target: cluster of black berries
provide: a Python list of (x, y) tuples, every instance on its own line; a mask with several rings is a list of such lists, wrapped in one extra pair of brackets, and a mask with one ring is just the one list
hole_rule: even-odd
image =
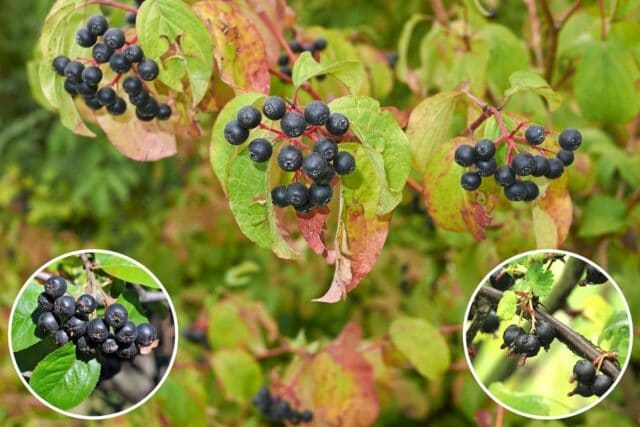
[(587, 360), (582, 359), (577, 361), (573, 368), (573, 374), (569, 381), (573, 383), (577, 380), (577, 384), (574, 390), (568, 393), (568, 396), (579, 395), (585, 397), (590, 397), (594, 395), (600, 397), (604, 395), (613, 383), (613, 379), (609, 376), (605, 374), (597, 374), (595, 365)]
[[(278, 167), (287, 172), (298, 172), (301, 168), (310, 183), (309, 187), (298, 179), (286, 186), (277, 186), (272, 189), (271, 196), (273, 204), (279, 207), (293, 206), (298, 212), (307, 212), (316, 207), (327, 205), (333, 197), (332, 182), (335, 175), (346, 175), (352, 173), (356, 167), (355, 158), (348, 152), (339, 150), (336, 140), (328, 136), (321, 136), (315, 140), (312, 151), (305, 156), (301, 149), (309, 150), (307, 146), (298, 139), (292, 143), (281, 148), (277, 157)], [(331, 113), (329, 107), (321, 101), (313, 101), (305, 107), (303, 113), (297, 112), (295, 108), (288, 108), (285, 100), (277, 96), (270, 96), (263, 103), (262, 113), (270, 120), (279, 120), (283, 137), (298, 138), (310, 132), (317, 132), (323, 125), (329, 135), (342, 136), (349, 130), (349, 119), (341, 113)], [(224, 137), (230, 144), (239, 145), (245, 142), (249, 137), (250, 130), (259, 126), (262, 118), (260, 111), (252, 105), (246, 105), (239, 110), (236, 119), (226, 123), (224, 130)], [(251, 141), (248, 148), (250, 158), (256, 162), (267, 162), (273, 155), (272, 141), (265, 138), (256, 138)]]
[(596, 267), (592, 265), (588, 264), (586, 267), (586, 277), (579, 282), (579, 286), (592, 285), (598, 285), (606, 283), (608, 279), (604, 273)]
[[(154, 60), (146, 58), (140, 45), (127, 43), (124, 32), (118, 28), (109, 28), (107, 19), (101, 15), (95, 15), (89, 18), (85, 27), (79, 29), (76, 34), (76, 41), (81, 47), (92, 48), (92, 65), (86, 66), (81, 62), (62, 55), (56, 57), (53, 61), (53, 67), (59, 75), (65, 77), (64, 89), (73, 96), (82, 96), (87, 106), (95, 111), (105, 107), (107, 112), (115, 116), (123, 114), (127, 106), (125, 99), (117, 94), (117, 81), (133, 69), (135, 74), (127, 77), (122, 81), (122, 89), (128, 95), (130, 103), (136, 107), (136, 117), (143, 121), (150, 121), (154, 119), (167, 120), (173, 112), (169, 104), (160, 104), (145, 88), (143, 81), (154, 81), (159, 75), (159, 66)], [(112, 83), (99, 87), (103, 77), (101, 66), (108, 62), (111, 69), (119, 76)]]
[(102, 318), (94, 316), (97, 307), (97, 303), (93, 296), (85, 294), (75, 299), (71, 295), (66, 295), (67, 284), (64, 278), (57, 276), (52, 276), (44, 283), (44, 292), (38, 296), (38, 315), (37, 322), (38, 329), (43, 335), (52, 334), (57, 345), (62, 346), (71, 341), (75, 343), (78, 354), (83, 357), (92, 357), (98, 354), (105, 355), (115, 355), (122, 359), (130, 359), (138, 353), (140, 347), (150, 346), (157, 337), (157, 331), (149, 322), (136, 325), (128, 319), (128, 312), (122, 304), (112, 304), (107, 307)]
[[(327, 41), (323, 38), (318, 38), (310, 42), (305, 42), (301, 43), (296, 40), (289, 40), (288, 43), (289, 47), (293, 53), (297, 54), (308, 51), (313, 55), (327, 48)], [(293, 64), (290, 61), (289, 55), (285, 52), (282, 52), (279, 57), (278, 62), (279, 70), (281, 73), (290, 77), (292, 76), (292, 68)], [(317, 76), (316, 79), (322, 80), (325, 76)]]
[[(127, 22), (132, 25), (135, 25), (137, 16), (137, 12), (127, 12), (126, 17)], [(144, 4), (144, 0), (135, 0), (136, 9), (139, 9), (142, 4), (143, 2)]]
[(556, 328), (550, 323), (543, 320), (537, 320), (533, 329), (528, 333), (522, 328), (515, 324), (509, 325), (503, 333), (503, 343), (500, 348), (508, 348), (509, 355), (517, 354), (521, 356), (521, 364), (524, 364), (527, 358), (536, 356), (539, 352), (541, 348), (548, 350), (552, 342), (556, 336)]
[[(468, 191), (474, 191), (480, 187), (483, 177), (494, 176), (495, 181), (504, 188), (504, 193), (507, 199), (513, 201), (534, 201), (539, 195), (539, 187), (535, 182), (523, 180), (519, 178), (527, 176), (540, 177), (545, 177), (549, 179), (558, 179), (564, 172), (565, 167), (571, 165), (574, 160), (574, 151), (581, 145), (582, 137), (579, 131), (575, 129), (566, 129), (560, 135), (558, 141), (561, 148), (552, 159), (540, 154), (534, 155), (524, 151), (520, 152), (513, 157), (510, 164), (499, 167), (495, 159), (496, 149), (495, 143), (488, 139), (482, 139), (476, 142), (475, 146), (464, 144), (457, 147), (454, 157), (457, 164), (465, 168), (473, 166), (475, 170), (465, 172), (461, 178), (461, 187)], [(525, 139), (532, 146), (538, 146), (543, 143), (547, 135), (546, 129), (539, 125), (530, 125), (525, 132)]]
[(262, 387), (253, 399), (252, 403), (261, 411), (261, 413), (272, 421), (285, 421), (291, 424), (296, 425), (303, 423), (311, 422), (313, 419), (313, 413), (309, 410), (298, 411), (292, 408), (290, 404), (285, 400), (271, 394), (268, 388)]

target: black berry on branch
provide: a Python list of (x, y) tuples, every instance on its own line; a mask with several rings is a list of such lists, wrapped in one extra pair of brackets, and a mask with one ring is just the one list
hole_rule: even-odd
[(559, 159), (555, 158), (550, 158), (552, 159), (548, 159), (548, 170), (544, 177), (551, 179), (556, 179), (560, 177), (564, 172), (564, 164)]
[(503, 333), (503, 343), (500, 348), (510, 348), (514, 345), (516, 341), (521, 335), (525, 335), (526, 333), (524, 329), (514, 324), (507, 327)]
[(119, 97), (116, 97), (116, 99), (114, 103), (110, 105), (107, 106), (107, 111), (111, 114), (115, 116), (117, 116), (123, 114), (126, 110), (126, 102), (123, 98)]
[(116, 341), (120, 344), (124, 344), (128, 345), (134, 343), (137, 337), (137, 328), (135, 324), (130, 321), (126, 321), (121, 327), (117, 329), (115, 336)]
[(108, 27), (108, 21), (104, 16), (100, 15), (93, 15), (88, 19), (86, 27), (91, 34), (95, 36), (101, 36), (107, 31)]
[(568, 396), (579, 395), (583, 397), (590, 397), (594, 394), (592, 389), (590, 385), (584, 383), (578, 382), (574, 390), (569, 393), (568, 392)]
[(304, 111), (304, 117), (307, 122), (312, 125), (321, 126), (325, 124), (329, 118), (330, 114), (329, 108), (326, 104), (321, 101), (311, 101), (305, 108)]
[(281, 149), (278, 155), (277, 159), (279, 167), (285, 171), (293, 172), (301, 168), (303, 161), (303, 157), (302, 153), (299, 148), (298, 148), (293, 145), (287, 145)]
[(499, 290), (504, 291), (510, 288), (514, 283), (514, 277), (510, 274), (503, 270), (498, 270), (500, 271), (495, 271), (491, 274), (489, 279), (491, 286)]
[(507, 165), (500, 167), (496, 170), (494, 177), (496, 181), (500, 186), (504, 187), (508, 187), (515, 183), (516, 179), (516, 174), (510, 166)]
[(586, 277), (580, 283), (581, 285), (590, 284), (597, 285), (605, 283), (608, 281), (607, 277), (601, 270), (594, 266), (589, 263), (586, 267)]
[(578, 130), (571, 128), (563, 130), (559, 137), (558, 142), (561, 148), (568, 151), (575, 151), (581, 145), (582, 141), (582, 136)]
[(328, 164), (324, 157), (314, 151), (304, 158), (302, 165), (302, 169), (307, 176), (313, 180), (317, 180), (324, 176), (328, 168)]
[(106, 30), (103, 36), (103, 40), (106, 45), (113, 49), (118, 49), (125, 45), (125, 36), (124, 32), (120, 29), (116, 28), (110, 28)]
[(261, 115), (259, 110), (254, 107), (250, 105), (243, 106), (238, 112), (237, 119), (239, 125), (247, 129), (254, 129), (260, 124), (261, 120)]
[(283, 208), (288, 206), (286, 195), (286, 186), (280, 185), (273, 188), (271, 192), (271, 198), (273, 204), (279, 207), (283, 207)]
[(70, 61), (69, 57), (62, 55), (58, 55), (60, 56), (55, 57), (52, 63), (52, 65), (57, 74), (61, 76), (65, 76), (64, 71), (64, 70), (66, 66)]
[(574, 161), (574, 153), (571, 151), (565, 150), (561, 150), (556, 153), (556, 158), (560, 160), (563, 164), (565, 166), (570, 166)]
[(337, 154), (338, 150), (338, 145), (333, 139), (326, 137), (322, 137), (315, 142), (313, 147), (313, 151), (320, 154), (325, 160), (330, 161), (334, 160)]
[(468, 191), (473, 191), (477, 190), (480, 186), (482, 180), (480, 174), (477, 172), (465, 172), (461, 177), (461, 184), (462, 188)]
[(505, 187), (504, 192), (507, 199), (511, 201), (523, 201), (527, 198), (528, 190), (526, 185), (521, 180), (517, 180), (513, 184), (508, 187)]
[(591, 389), (594, 394), (599, 397), (603, 396), (613, 383), (613, 379), (607, 375), (602, 374), (596, 376), (592, 385)]
[(249, 131), (245, 128), (241, 126), (237, 120), (232, 120), (225, 125), (224, 132), (224, 137), (230, 144), (235, 145), (239, 145), (243, 143), (247, 140), (249, 135)]
[(551, 324), (547, 322), (539, 319), (536, 323), (535, 334), (541, 346), (547, 350), (554, 339), (556, 335), (556, 331), (555, 327)]
[(108, 306), (105, 311), (104, 315), (104, 319), (107, 325), (117, 329), (124, 325), (128, 319), (128, 312), (124, 306), (118, 303), (115, 303)]
[(131, 68), (131, 61), (130, 63), (122, 52), (116, 52), (111, 56), (109, 60), (109, 64), (111, 68), (115, 73), (119, 74), (123, 74), (128, 72)]
[(45, 292), (49, 297), (54, 298), (58, 298), (62, 296), (66, 293), (67, 289), (67, 283), (65, 279), (59, 276), (52, 276), (46, 280), (44, 286)]
[(57, 346), (62, 346), (68, 343), (69, 341), (69, 337), (67, 333), (63, 330), (61, 329), (57, 331), (56, 331), (54, 335), (54, 339)]
[(573, 370), (573, 375), (571, 378), (571, 382), (576, 380), (580, 383), (589, 385), (593, 383), (596, 375), (596, 369), (592, 362), (582, 359), (575, 363)]
[(157, 338), (157, 332), (154, 326), (148, 323), (143, 323), (137, 326), (137, 336), (135, 340), (135, 343), (141, 346), (145, 347), (151, 345)]
[(54, 301), (54, 305), (53, 312), (57, 319), (59, 319), (63, 321), (70, 317), (74, 314), (76, 309), (75, 302), (74, 298), (68, 295), (65, 295), (58, 298)]
[(266, 117), (272, 120), (278, 120), (282, 119), (286, 111), (286, 105), (285, 100), (278, 96), (270, 96), (265, 99), (263, 106), (263, 112)]
[(290, 137), (299, 137), (304, 133), (306, 129), (306, 125), (304, 117), (298, 113), (294, 112), (287, 112), (281, 120), (280, 122), (280, 126), (284, 134)]
[(540, 125), (535, 124), (528, 127), (525, 132), (525, 137), (528, 143), (534, 145), (539, 145), (543, 143), (546, 138), (546, 130)]
[(92, 50), (92, 55), (95, 60), (100, 64), (107, 63), (115, 51), (110, 47), (103, 43), (97, 43)]
[(266, 417), (271, 421), (278, 422), (287, 422), (293, 425), (301, 423), (307, 423), (313, 421), (313, 413), (309, 409), (300, 411), (293, 408), (290, 403), (280, 397), (271, 394), (268, 388), (262, 387), (252, 400), (252, 404)]
[(309, 201), (315, 206), (323, 206), (328, 204), (332, 198), (333, 194), (332, 188), (328, 185), (322, 185), (314, 183), (310, 186), (309, 193)]
[(101, 349), (103, 353), (110, 354), (115, 353), (118, 349), (118, 344), (115, 339), (116, 338), (110, 337), (103, 341), (101, 345)]
[(137, 63), (141, 61), (144, 57), (144, 53), (141, 47), (135, 43), (131, 45), (127, 46), (124, 53), (126, 60), (132, 63)]
[(333, 135), (339, 136), (345, 134), (348, 130), (350, 124), (348, 118), (344, 115), (340, 113), (334, 113), (329, 116), (326, 123), (326, 127), (327, 131)]
[(76, 42), (79, 46), (87, 48), (88, 47), (92, 47), (97, 41), (97, 36), (93, 34), (86, 28), (81, 28), (76, 32), (76, 36), (75, 38)]
[(115, 90), (110, 87), (104, 87), (99, 89), (96, 95), (101, 105), (106, 106), (112, 105), (116, 100), (117, 96)]
[(336, 157), (333, 162), (333, 166), (335, 171), (338, 175), (347, 175), (351, 173), (355, 170), (356, 166), (355, 158), (349, 152), (341, 151), (336, 154)]
[(531, 174), (535, 177), (541, 177), (546, 175), (549, 171), (549, 160), (545, 157), (541, 155), (534, 156), (535, 166), (534, 172)]
[(159, 66), (154, 60), (150, 59), (144, 59), (138, 64), (137, 69), (139, 75), (143, 80), (148, 81), (153, 81), (158, 77), (159, 73)]
[(514, 349), (516, 353), (523, 355), (525, 359), (529, 357), (533, 357), (537, 355), (540, 351), (541, 345), (536, 335), (532, 334), (525, 334), (519, 336), (516, 340), (514, 344)]
[(40, 310), (45, 311), (52, 311), (53, 309), (53, 304), (54, 300), (48, 295), (44, 292), (38, 296), (38, 306)]
[(302, 183), (298, 182), (293, 182), (286, 187), (286, 200), (289, 205), (296, 207), (300, 207), (306, 204), (309, 200), (309, 191), (307, 187)]
[(463, 167), (468, 167), (472, 165), (476, 162), (476, 153), (475, 149), (471, 146), (466, 144), (461, 144), (463, 145), (458, 146), (454, 154), (454, 158), (457, 164)]
[(67, 332), (70, 337), (74, 338), (79, 337), (85, 335), (88, 321), (80, 315), (76, 315), (68, 319), (64, 327), (65, 331)]
[(91, 66), (85, 68), (82, 73), (81, 77), (83, 82), (89, 84), (95, 85), (99, 84), (102, 79), (103, 74), (100, 68), (96, 66)]
[(53, 313), (49, 312), (45, 312), (39, 315), (37, 322), (37, 325), (40, 331), (45, 334), (54, 333), (59, 330), (59, 324), (56, 318)]
[(524, 176), (531, 175), (534, 171), (536, 166), (534, 157), (530, 153), (524, 152), (519, 153), (513, 158), (511, 166), (515, 173), (520, 176)]
[(496, 159), (492, 158), (488, 160), (478, 160), (476, 163), (476, 168), (479, 174), (483, 177), (493, 176), (497, 169), (497, 164)]
[(476, 158), (480, 160), (490, 160), (494, 157), (496, 150), (495, 144), (491, 140), (487, 139), (482, 139), (477, 142), (475, 146), (475, 150)]
[(268, 161), (272, 155), (272, 145), (267, 139), (263, 138), (259, 138), (252, 140), (248, 147), (249, 155), (252, 161), (260, 163)]
[(485, 316), (482, 322), (481, 327), (481, 331), (485, 333), (493, 333), (497, 331), (499, 327), (500, 323), (500, 319), (497, 315), (495, 311), (492, 310)]

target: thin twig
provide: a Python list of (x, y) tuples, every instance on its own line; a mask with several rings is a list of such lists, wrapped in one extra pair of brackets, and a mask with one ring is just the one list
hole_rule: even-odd
[(141, 303), (151, 303), (155, 302), (166, 301), (167, 297), (165, 293), (161, 291), (149, 291), (145, 290), (142, 286), (136, 284), (132, 284), (132, 286), (136, 291), (138, 295), (139, 301)]
[(78, 5), (77, 8), (85, 7), (91, 5), (100, 5), (104, 6), (113, 7), (125, 11), (133, 13), (137, 13), (139, 11), (135, 7), (129, 6), (115, 1), (109, 0), (90, 0), (85, 2)]
[(497, 404), (496, 411), (496, 418), (495, 427), (501, 427), (503, 426), (504, 414), (504, 409), (501, 405)]
[(421, 195), (423, 194), (424, 190), (422, 186), (416, 181), (413, 178), (409, 177), (406, 182), (406, 186), (413, 191)]
[(259, 15), (262, 20), (267, 26), (272, 33), (276, 38), (289, 57), (291, 65), (296, 61), (296, 57), (291, 48), (287, 42), (284, 38), (280, 30), (276, 26), (268, 15), (265, 11), (260, 11)]
[(536, 0), (524, 0), (528, 11), (531, 29), (531, 43), (532, 49), (534, 53), (536, 61), (536, 66), (540, 68), (544, 68), (544, 60), (542, 52), (541, 41), (541, 34), (540, 23), (537, 14)]
[(79, 254), (79, 256), (82, 261), (84, 268), (86, 272), (89, 285), (89, 293), (95, 297), (97, 297), (97, 293), (99, 285), (95, 275), (93, 271), (93, 266), (86, 253)]

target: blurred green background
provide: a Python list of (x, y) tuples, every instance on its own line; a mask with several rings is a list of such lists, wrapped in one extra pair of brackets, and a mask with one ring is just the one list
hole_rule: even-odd
[[(310, 252), (302, 262), (284, 262), (247, 241), (238, 230), (208, 163), (208, 140), (181, 146), (177, 157), (150, 164), (132, 162), (118, 153), (104, 137), (89, 139), (75, 136), (60, 125), (55, 114), (41, 109), (31, 97), (24, 64), (30, 59), (41, 24), (52, 2), (48, 0), (5, 0), (0, 15), (0, 303), (0, 338), (6, 343), (10, 307), (23, 281), (41, 264), (65, 251), (94, 247), (120, 251), (146, 264), (163, 282), (174, 299), (181, 330), (215, 312), (219, 300), (262, 303), (283, 336), (294, 338), (303, 331), (307, 340), (325, 342), (334, 338), (351, 319), (363, 325), (366, 340), (383, 341), (391, 321), (403, 314), (426, 319), (434, 325), (460, 325), (469, 296), (481, 278), (500, 261), (520, 251), (534, 248), (526, 207), (504, 204), (497, 222), (503, 226), (489, 231), (487, 240), (477, 243), (471, 236), (444, 232), (434, 227), (418, 200), (410, 191), (394, 215), (388, 242), (373, 271), (345, 302), (332, 305), (310, 303), (330, 284), (332, 270)], [(586, 120), (573, 105), (571, 75), (560, 89), (566, 104), (554, 115), (556, 129), (571, 125), (583, 129), (587, 146), (570, 175), (575, 212), (571, 235), (563, 247), (585, 255), (606, 268), (618, 282), (629, 301), (634, 318), (640, 318), (638, 235), (640, 190), (628, 174), (638, 163), (640, 121), (636, 115), (625, 123), (607, 124)], [(394, 373), (394, 379), (377, 384), (381, 411), (377, 426), (438, 426), (491, 425), (490, 416), (496, 409), (467, 371), (459, 333), (446, 334), (453, 362), (448, 372), (436, 381), (426, 380), (409, 367)], [(222, 426), (267, 424), (248, 403), (225, 398), (218, 377), (208, 363), (212, 353), (201, 345), (183, 338), (173, 373), (157, 395), (130, 415), (101, 424), (128, 426), (203, 425)], [(395, 50), (402, 27), (414, 11), (433, 15), (429, 1), (372, 1), (296, 0), (290, 3), (299, 15), (298, 24), (353, 28), (368, 34), (379, 48)], [(630, 368), (616, 391), (595, 409), (569, 420), (544, 423), (507, 414), (503, 425), (524, 426), (568, 426), (637, 425), (640, 420), (640, 354), (635, 346)], [(41, 406), (23, 387), (14, 371), (6, 344), (0, 347), (0, 424), (8, 426), (95, 425), (66, 419)], [(633, 52), (636, 64), (640, 50), (639, 1), (620, 1), (620, 37)], [(493, 21), (507, 26), (519, 37), (525, 37), (523, 26), (527, 14), (522, 1), (494, 2), (498, 12)], [(598, 2), (590, 1), (571, 27), (570, 41), (597, 32)], [(399, 83), (383, 105), (413, 106), (421, 99)], [(260, 362), (266, 384), (269, 370), (287, 363), (287, 357)], [(564, 10), (571, 2), (552, 1), (554, 10)], [(512, 106), (524, 114), (535, 108), (525, 104)], [(467, 2), (453, 2), (475, 10), (474, 1)], [(608, 149), (589, 149), (590, 142)], [(485, 21), (475, 12), (475, 19)]]

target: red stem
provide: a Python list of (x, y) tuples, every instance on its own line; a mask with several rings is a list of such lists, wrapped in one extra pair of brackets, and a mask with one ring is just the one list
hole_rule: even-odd
[(113, 80), (106, 85), (109, 87), (111, 87), (117, 84), (121, 78), (123, 74), (116, 74), (116, 76), (112, 79)]
[[(292, 78), (289, 76), (270, 66), (269, 72), (284, 81), (288, 83), (293, 83)], [(322, 100), (322, 98), (311, 86), (307, 81), (300, 86), (316, 100)]]
[(261, 123), (260, 125), (259, 123), (259, 128), (262, 129), (267, 130), (277, 135), (279, 139), (280, 138), (287, 138), (287, 135), (280, 131), (278, 131), (278, 130), (268, 126)]
[(265, 23), (269, 29), (276, 38), (289, 57), (291, 65), (296, 61), (296, 57), (286, 40), (284, 38), (282, 34), (273, 22), (266, 12), (262, 11), (258, 13), (260, 17)]
[(131, 6), (128, 6), (118, 2), (111, 0), (90, 0), (85, 2), (78, 5), (77, 8), (85, 7), (87, 6), (96, 4), (104, 6), (112, 7), (133, 13), (137, 13), (137, 9)]

